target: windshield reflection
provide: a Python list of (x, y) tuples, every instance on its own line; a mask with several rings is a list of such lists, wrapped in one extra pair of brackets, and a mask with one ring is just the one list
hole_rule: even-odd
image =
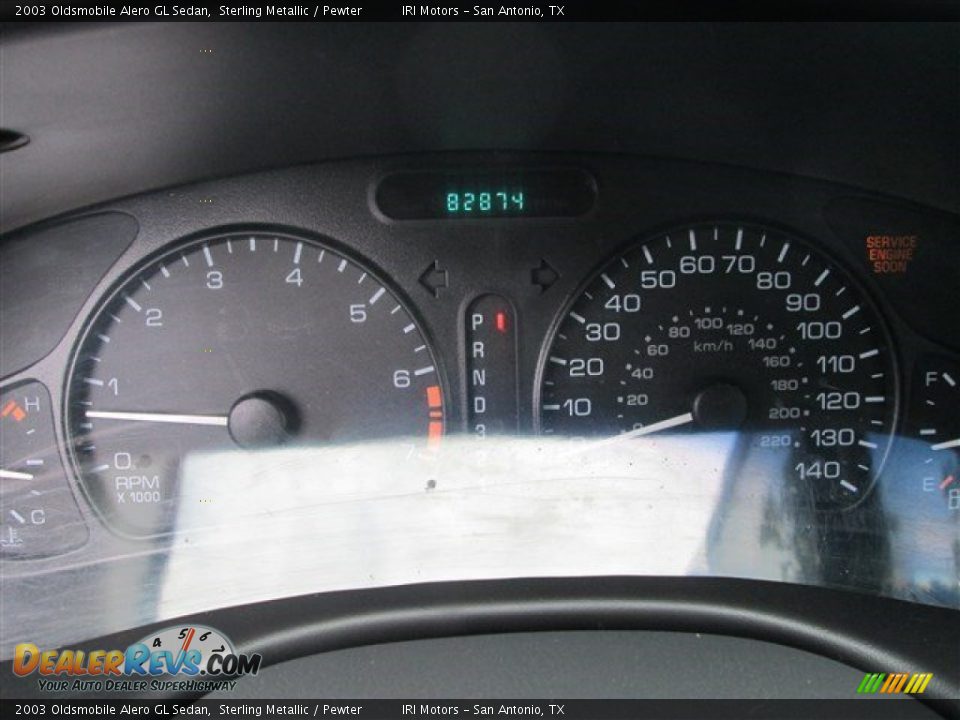
[[(231, 597), (217, 597), (218, 605), (316, 591), (433, 581), (522, 577), (626, 575), (706, 575), (750, 578), (846, 588), (959, 608), (957, 516), (936, 494), (922, 492), (910, 475), (927, 447), (904, 437), (876, 487), (855, 508), (832, 512), (817, 505), (817, 493), (793, 480), (785, 453), (759, 447), (751, 433), (673, 433), (618, 442), (555, 438), (488, 438), (483, 444), (470, 437), (451, 437), (431, 452), (403, 440), (319, 448), (294, 448), (192, 455), (185, 461), (159, 609), (162, 616), (204, 609), (209, 601), (196, 587), (230, 588)], [(238, 572), (237, 563), (258, 568), (258, 573)]]

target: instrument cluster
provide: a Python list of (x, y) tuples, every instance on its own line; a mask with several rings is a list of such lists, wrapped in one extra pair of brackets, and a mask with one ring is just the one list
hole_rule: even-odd
[[(299, 590), (345, 585), (374, 550), (390, 583), (427, 575), (451, 579), (532, 574), (718, 574), (844, 587), (957, 608), (960, 549), (960, 329), (955, 307), (960, 251), (956, 217), (836, 185), (692, 163), (609, 156), (512, 155), (501, 153), (406, 157), (333, 163), (216, 181), (118, 201), (16, 231), (4, 239), (5, 271), (31, 284), (4, 290), (4, 359), (0, 361), (0, 471), (3, 509), (0, 544), (5, 577), (69, 569), (146, 552), (170, 558), (225, 531), (259, 535), (277, 554), (310, 553), (324, 541), (338, 544), (342, 557), (315, 556), (314, 577)], [(100, 246), (82, 241), (96, 222)], [(656, 539), (670, 548), (658, 559), (650, 549)], [(100, 269), (71, 275), (71, 263)]]

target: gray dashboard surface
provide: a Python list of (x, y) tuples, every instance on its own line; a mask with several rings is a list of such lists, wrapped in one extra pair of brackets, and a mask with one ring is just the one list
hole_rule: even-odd
[(956, 186), (960, 92), (957, 24), (759, 23), (600, 24), (414, 23), (336, 25), (220, 23), (64, 24), (43, 28), (4, 27), (0, 48), (0, 76), (4, 97), (0, 125), (30, 135), (30, 145), (4, 155), (0, 168), (0, 220), (5, 231), (79, 206), (199, 179), (329, 159), (402, 152), (484, 149), (618, 152), (659, 155), (732, 164), (847, 183), (956, 212), (960, 207)]
[[(369, 646), (312, 655), (271, 666), (255, 677), (243, 678), (232, 692), (212, 692), (209, 699), (302, 698), (330, 697), (351, 698), (509, 698), (654, 699), (683, 697), (721, 699), (750, 698), (851, 699), (864, 672), (816, 654), (763, 641), (715, 635), (672, 632), (615, 631), (496, 634), (411, 641)], [(913, 717), (936, 717), (928, 711)]]
[[(89, 290), (136, 237), (138, 224), (134, 217), (121, 213), (99, 213), (48, 225), (31, 234), (0, 243), (0, 266), (4, 268), (5, 278), (0, 287), (0, 376), (8, 375), (25, 367), (52, 350), (63, 335), (87, 296)], [(25, 285), (34, 291), (24, 293)]]

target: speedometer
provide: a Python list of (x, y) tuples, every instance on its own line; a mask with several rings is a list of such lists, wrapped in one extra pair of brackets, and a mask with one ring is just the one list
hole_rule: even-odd
[(118, 286), (89, 323), (77, 349), (69, 381), (66, 413), (74, 463), (88, 496), (111, 526), (132, 535), (151, 535), (170, 530), (177, 519), (178, 498), (195, 488), (182, 488), (184, 467), (191, 458), (223, 458), (196, 483), (236, 480), (229, 470), (256, 466), (247, 453), (285, 446), (320, 449), (360, 441), (395, 440), (428, 448), (441, 440), (444, 418), (439, 369), (421, 327), (393, 290), (369, 267), (325, 243), (287, 233), (251, 229), (204, 237), (171, 249), (147, 263)]
[(643, 442), (645, 437), (662, 432), (683, 436), (715, 432), (735, 433), (749, 442), (737, 444), (774, 457), (791, 489), (807, 494), (818, 508), (847, 508), (865, 496), (882, 467), (890, 444), (897, 402), (896, 366), (885, 326), (875, 307), (844, 270), (803, 240), (769, 228), (733, 223), (684, 226), (633, 245), (594, 274), (559, 316), (542, 355), (538, 377), (539, 429), (545, 435), (578, 437), (615, 436), (626, 442)]

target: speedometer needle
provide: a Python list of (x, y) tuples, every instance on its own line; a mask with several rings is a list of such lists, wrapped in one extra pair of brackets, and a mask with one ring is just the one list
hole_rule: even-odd
[(935, 451), (953, 448), (960, 447), (960, 438), (955, 439), (932, 445), (931, 449)]
[(577, 448), (569, 454), (577, 454), (581, 452), (588, 451), (652, 434), (694, 422), (693, 414), (689, 412), (654, 423), (592, 443)]
[(605, 442), (633, 439), (665, 430), (691, 423), (694, 419), (693, 414), (688, 412), (683, 414), (638, 428), (625, 433), (608, 438)]
[(186, 414), (102, 411), (88, 410), (84, 415), (89, 419), (104, 419), (177, 424), (216, 426), (228, 427), (228, 417), (224, 415), (208, 415)]
[(22, 472), (0, 469), (0, 478), (4, 479), (19, 480), (30, 480), (34, 478), (33, 474)]

